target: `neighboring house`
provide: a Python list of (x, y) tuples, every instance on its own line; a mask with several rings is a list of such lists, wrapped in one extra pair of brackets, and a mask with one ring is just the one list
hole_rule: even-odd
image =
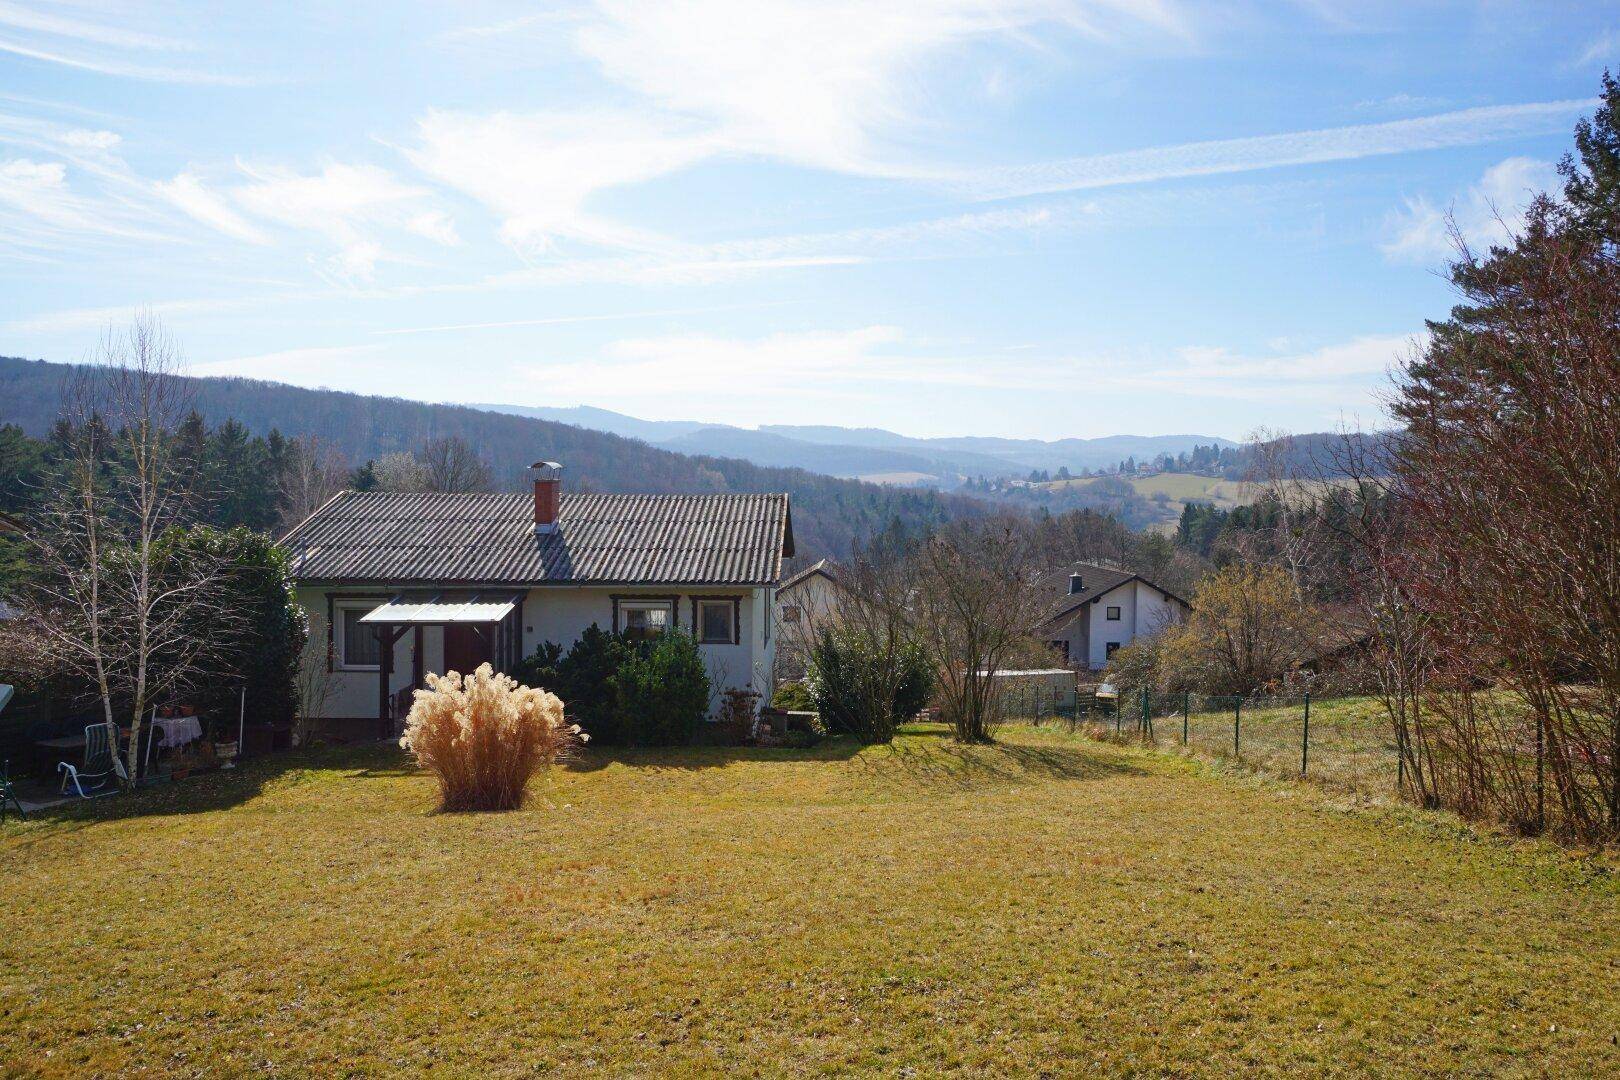
[(643, 637), (677, 626), (693, 633), (707, 662), (716, 701), (727, 687), (744, 687), (769, 696), (775, 647), (772, 610), (781, 561), (794, 550), (788, 497), (784, 494), (663, 495), (563, 494), (559, 464), (536, 463), (533, 494), (414, 494), (346, 491), (336, 495), (286, 536), (299, 601), (309, 613), (311, 641), (322, 642), (330, 675), (322, 718), (369, 721), (386, 734), (403, 713), (410, 691), (430, 672), (469, 671), (485, 660), (504, 670), (549, 640), (568, 648), (591, 624)]
[(778, 681), (797, 680), (805, 677), (811, 647), (819, 629), (830, 626), (836, 618), (843, 588), (839, 580), (839, 567), (829, 559), (822, 560), (794, 573), (782, 580), (777, 589), (777, 619), (779, 630)]
[(813, 624), (831, 617), (836, 612), (842, 587), (839, 582), (837, 565), (829, 559), (822, 560), (789, 576), (780, 583), (777, 589), (778, 612), (781, 625), (788, 628), (808, 623)]
[(1183, 618), (1188, 610), (1187, 602), (1135, 573), (1079, 563), (1051, 572), (1045, 580), (1054, 597), (1050, 613), (1036, 630), (1036, 636), (1050, 643), (1071, 667), (1082, 670), (1102, 670), (1113, 652), (1141, 635), (1149, 634)]

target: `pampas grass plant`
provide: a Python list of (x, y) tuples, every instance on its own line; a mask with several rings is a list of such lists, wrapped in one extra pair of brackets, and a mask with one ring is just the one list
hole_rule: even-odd
[(528, 783), (535, 773), (566, 756), (586, 739), (578, 727), (565, 721), (563, 702), (550, 692), (521, 685), (512, 678), (495, 673), (487, 662), (465, 677), (453, 671), (426, 677), (428, 688), (417, 690), (400, 745), (413, 752), (420, 766), (436, 775), (440, 788), (441, 811), (480, 811), (517, 809), (525, 801)]

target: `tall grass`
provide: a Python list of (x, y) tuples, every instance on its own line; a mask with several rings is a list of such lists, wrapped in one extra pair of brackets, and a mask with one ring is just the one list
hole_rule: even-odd
[(441, 811), (509, 810), (522, 806), (531, 776), (568, 754), (585, 739), (577, 725), (566, 723), (562, 701), (547, 691), (522, 686), (510, 677), (495, 673), (487, 662), (465, 677), (453, 671), (427, 677), (428, 689), (417, 690), (400, 745), (413, 752), (420, 766), (437, 776)]

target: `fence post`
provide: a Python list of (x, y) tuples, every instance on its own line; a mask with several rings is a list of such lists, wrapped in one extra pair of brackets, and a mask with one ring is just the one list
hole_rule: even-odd
[(1310, 720), (1310, 708), (1311, 700), (1308, 690), (1304, 695), (1304, 713), (1302, 743), (1301, 776), (1306, 776), (1308, 769), (1309, 726)]
[(1183, 732), (1182, 745), (1185, 747), (1188, 743), (1190, 711), (1190, 692), (1184, 692), (1183, 709)]
[(1235, 697), (1234, 708), (1234, 757), (1240, 758), (1241, 754), (1240, 749), (1240, 732), (1242, 696)]

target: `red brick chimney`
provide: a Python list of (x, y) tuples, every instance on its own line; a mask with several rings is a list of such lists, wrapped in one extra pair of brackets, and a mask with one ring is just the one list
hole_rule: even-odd
[(550, 533), (555, 529), (559, 512), (562, 466), (555, 462), (542, 461), (534, 463), (531, 467), (534, 487), (534, 527), (537, 534)]

